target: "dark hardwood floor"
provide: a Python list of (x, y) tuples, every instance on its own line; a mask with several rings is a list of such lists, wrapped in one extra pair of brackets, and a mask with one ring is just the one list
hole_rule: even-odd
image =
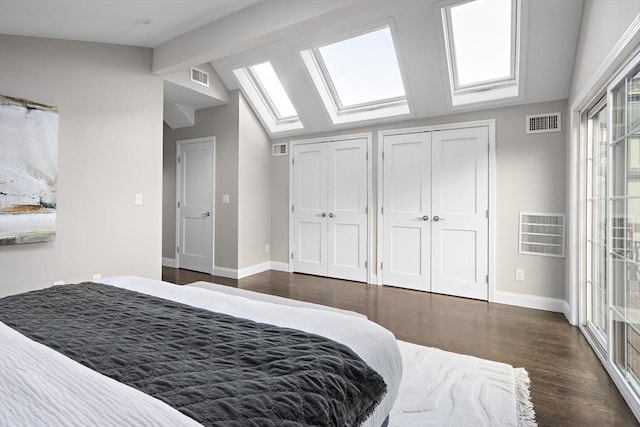
[(370, 285), (298, 274), (269, 271), (239, 280), (228, 279), (194, 272), (163, 267), (163, 280), (178, 284), (205, 281), (356, 311), (392, 331), (398, 339), (527, 368), (531, 381), (531, 394), (539, 426), (640, 426), (578, 328), (571, 326), (561, 314), (383, 286)]

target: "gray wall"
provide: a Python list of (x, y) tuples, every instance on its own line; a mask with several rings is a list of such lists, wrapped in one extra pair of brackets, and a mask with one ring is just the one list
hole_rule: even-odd
[[(0, 94), (34, 100), (59, 107), (57, 238), (52, 242), (0, 247), (0, 296), (45, 287), (59, 280), (70, 282), (90, 280), (95, 272), (104, 275), (134, 274), (154, 278), (161, 278), (162, 124), (163, 80), (151, 73), (151, 49), (0, 35)], [(134, 193), (143, 193), (143, 206), (134, 206)]]
[[(175, 233), (176, 213), (175, 209), (176, 191), (176, 141), (185, 139), (216, 136), (215, 188), (215, 255), (214, 266), (219, 267), (238, 269), (238, 192), (239, 182), (238, 165), (239, 151), (238, 147), (239, 133), (239, 91), (229, 93), (229, 104), (196, 111), (194, 126), (172, 130), (168, 126), (164, 126), (164, 136), (163, 179), (165, 183), (163, 194), (165, 201), (163, 205), (162, 253), (165, 258), (175, 259)], [(230, 203), (222, 204), (222, 194), (229, 195)]]
[(270, 140), (244, 98), (240, 95), (239, 112), (240, 117), (239, 130), (239, 183), (238, 268), (243, 268), (264, 263), (270, 261), (270, 254), (265, 252), (265, 245), (269, 244), (271, 239), (271, 149)]
[[(563, 132), (532, 135), (525, 135), (525, 115), (560, 111), (566, 118), (567, 104), (565, 100), (551, 102), (463, 113), (434, 118), (401, 122), (382, 126), (353, 129), (348, 131), (308, 136), (308, 138), (343, 134), (373, 132), (374, 170), (373, 184), (374, 194), (372, 205), (376, 206), (377, 172), (377, 134), (379, 130), (489, 119), (496, 119), (496, 167), (497, 231), (496, 254), (497, 269), (496, 276), (496, 290), (501, 291), (564, 299), (564, 258), (554, 258), (518, 254), (518, 216), (520, 211), (565, 213), (566, 161), (567, 136), (563, 126)], [(271, 190), (272, 196), (271, 261), (288, 263), (288, 157), (272, 157), (272, 175)], [(515, 281), (515, 268), (525, 268), (525, 282)], [(376, 244), (375, 224), (372, 233), (374, 248)], [(273, 142), (289, 142), (288, 138)]]
[(640, 0), (585, 0), (577, 46), (569, 101), (569, 106), (584, 88), (624, 33), (640, 12)]

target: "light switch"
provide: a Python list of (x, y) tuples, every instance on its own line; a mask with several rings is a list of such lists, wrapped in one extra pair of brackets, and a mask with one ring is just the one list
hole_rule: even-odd
[(222, 203), (226, 204), (230, 203), (229, 195), (224, 194), (223, 196), (222, 194)]
[(142, 194), (135, 194), (135, 205), (137, 205), (139, 206), (143, 204), (143, 201)]

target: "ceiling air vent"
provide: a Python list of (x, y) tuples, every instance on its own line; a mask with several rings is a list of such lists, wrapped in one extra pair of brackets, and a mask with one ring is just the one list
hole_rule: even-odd
[(557, 132), (561, 131), (561, 112), (552, 113), (532, 115), (526, 115), (526, 134)]
[(523, 254), (538, 255), (556, 257), (565, 257), (565, 214), (532, 213), (520, 212), (519, 241), (519, 253)]
[(209, 87), (209, 75), (208, 73), (196, 68), (192, 67), (191, 70), (191, 81)]
[(287, 155), (288, 151), (288, 147), (287, 143), (281, 143), (279, 144), (273, 144), (272, 149), (272, 156), (283, 156)]

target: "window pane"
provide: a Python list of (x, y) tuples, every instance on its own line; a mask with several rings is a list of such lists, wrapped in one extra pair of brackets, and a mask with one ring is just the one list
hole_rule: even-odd
[(391, 33), (390, 28), (386, 27), (379, 30), (319, 48), (318, 51), (328, 74), (327, 78), (332, 83), (340, 103), (343, 108), (351, 107), (363, 104), (405, 97), (405, 92)]
[(450, 19), (453, 55), (457, 77), (457, 86), (463, 86), (499, 79), (511, 78), (513, 69), (512, 46), (512, 0), (478, 0), (455, 6), (450, 8)]
[(292, 104), (270, 62), (267, 62), (250, 67), (258, 81), (264, 93), (271, 105), (275, 110), (276, 119), (282, 119), (296, 117), (297, 115), (296, 111)]

